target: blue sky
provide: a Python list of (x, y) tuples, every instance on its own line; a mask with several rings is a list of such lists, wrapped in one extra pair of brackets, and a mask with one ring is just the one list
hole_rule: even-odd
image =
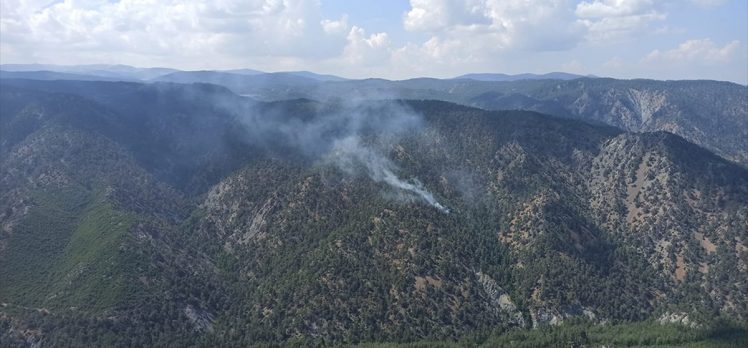
[(397, 0), (378, 1), (308, 0), (232, 0), (198, 1), (128, 0), (114, 1), (92, 0), (0, 0), (0, 63), (45, 63), (68, 64), (115, 63), (139, 66), (165, 66), (186, 69), (254, 68), (267, 71), (306, 70), (352, 77), (379, 77), (400, 79), (423, 76), (450, 77), (470, 72), (539, 73), (558, 71), (624, 78), (689, 79), (713, 79), (748, 83), (748, 0)]

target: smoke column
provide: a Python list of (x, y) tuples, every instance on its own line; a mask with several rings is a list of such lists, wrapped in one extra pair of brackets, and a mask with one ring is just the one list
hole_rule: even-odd
[(449, 213), (449, 209), (437, 201), (432, 193), (425, 189), (423, 184), (417, 179), (404, 180), (397, 176), (398, 169), (396, 165), (379, 152), (372, 149), (361, 143), (361, 136), (372, 136), (390, 143), (407, 132), (416, 130), (422, 127), (422, 117), (397, 101), (385, 101), (371, 102), (366, 99), (380, 99), (375, 96), (349, 100), (342, 104), (320, 104), (319, 108), (306, 117), (297, 117), (298, 110), (284, 108), (282, 104), (274, 106), (270, 104), (261, 107), (253, 102), (249, 102), (240, 107), (230, 102), (213, 103), (239, 116), (246, 126), (247, 141), (270, 149), (281, 148), (285, 154), (289, 148), (294, 149), (308, 158), (319, 160), (335, 166), (350, 175), (358, 173), (363, 169), (368, 177), (377, 182), (382, 182), (415, 199), (419, 199), (444, 213)]
[(330, 158), (338, 168), (352, 175), (356, 170), (357, 166), (362, 166), (366, 169), (366, 173), (370, 178), (376, 182), (383, 182), (394, 188), (407, 192), (429, 204), (445, 214), (450, 213), (449, 209), (440, 203), (434, 198), (433, 194), (425, 189), (420, 181), (416, 180), (407, 181), (400, 178), (395, 174), (397, 167), (389, 159), (362, 145), (359, 138), (355, 136), (350, 136), (336, 141), (331, 152)]

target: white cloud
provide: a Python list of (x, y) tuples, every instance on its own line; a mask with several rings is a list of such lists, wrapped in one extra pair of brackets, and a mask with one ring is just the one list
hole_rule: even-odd
[(647, 55), (644, 60), (647, 62), (654, 62), (661, 61), (678, 63), (689, 62), (718, 63), (723, 63), (731, 61), (736, 54), (741, 42), (735, 40), (721, 47), (717, 46), (711, 39), (694, 39), (683, 42), (675, 48), (667, 51), (654, 50)]
[(451, 0), (411, 0), (411, 10), (404, 14), (403, 25), (407, 30), (431, 33), (431, 38), (417, 47), (412, 45), (407, 46), (398, 54), (410, 56), (420, 54), (431, 57), (444, 64), (452, 64), (472, 62), (488, 59), (508, 50), (515, 49), (534, 51), (543, 51), (564, 50), (575, 46), (582, 38), (582, 28), (576, 22), (568, 0), (471, 0), (467, 1)]
[(344, 15), (340, 20), (336, 21), (331, 20), (327, 19), (322, 20), (321, 23), (323, 29), (325, 33), (332, 34), (345, 34), (348, 30), (348, 16)]
[(383, 32), (372, 34), (367, 37), (364, 29), (353, 25), (347, 37), (348, 43), (344, 50), (343, 57), (349, 64), (358, 65), (369, 65), (380, 64), (388, 60), (391, 54), (391, 43), (387, 34)]
[(486, 25), (491, 23), (490, 19), (487, 15), (487, 5), (485, 1), (481, 0), (466, 0), (462, 1), (444, 0), (411, 0), (411, 10), (405, 14), (404, 22), (404, 26), (407, 30), (422, 31), (442, 30), (449, 27), (456, 26)]
[[(321, 6), (320, 0), (0, 0), (0, 60), (4, 63), (34, 62), (67, 64), (108, 63), (200, 69), (247, 67), (270, 71), (307, 69), (353, 77), (377, 76), (391, 78), (422, 76), (453, 76), (472, 71), (497, 71), (510, 73), (567, 70), (604, 75), (608, 72), (627, 74), (636, 69), (651, 76), (668, 69), (670, 78), (689, 70), (686, 65), (671, 64), (677, 61), (702, 62), (705, 71), (724, 71), (732, 73), (745, 71), (746, 48), (736, 41), (719, 46), (708, 40), (690, 40), (671, 50), (652, 50), (646, 59), (638, 59), (670, 37), (693, 33), (714, 22), (679, 24), (668, 20), (666, 10), (684, 12), (724, 4), (723, 0), (547, 0), (410, 0), (410, 9), (393, 15), (400, 16), (402, 28), (366, 30), (362, 22), (374, 26), (393, 25), (389, 18), (364, 18), (358, 23), (340, 11), (322, 13), (343, 5)], [(748, 38), (742, 32), (730, 37), (748, 43)], [(607, 61), (612, 55), (624, 58)]]
[[(399, 75), (457, 76), (468, 71), (483, 71), (524, 72), (529, 67), (535, 72), (561, 70), (561, 62), (538, 65), (533, 65), (520, 57), (535, 56), (549, 56), (555, 53), (572, 49), (584, 40), (585, 28), (576, 21), (573, 3), (569, 0), (436, 0), (432, 1), (410, 0), (411, 8), (403, 14), (403, 27), (408, 31), (426, 34), (424, 41), (410, 42), (401, 47), (392, 50), (391, 69), (388, 73), (395, 71)], [(523, 67), (523, 71), (518, 71), (517, 60)], [(542, 59), (533, 57), (534, 62)]]
[(334, 21), (321, 18), (319, 1), (313, 0), (223, 0), (207, 2), (193, 0), (179, 1), (140, 0), (102, 1), (82, 1), (66, 0), (61, 2), (4, 0), (0, 17), (1, 41), (5, 58), (15, 59), (48, 60), (52, 57), (70, 63), (80, 63), (87, 60), (116, 62), (125, 57), (138, 60), (170, 62), (177, 52), (181, 62), (190, 61), (188, 65), (225, 64), (237, 63), (248, 57), (304, 57), (310, 59), (321, 59), (341, 54), (346, 44), (347, 17)]
[(614, 17), (618, 17), (636, 15), (648, 11), (652, 5), (652, 0), (594, 0), (592, 1), (582, 1), (577, 5), (575, 13), (581, 18), (591, 18)]
[(608, 42), (628, 37), (649, 27), (649, 23), (666, 20), (666, 14), (660, 12), (655, 9), (655, 4), (650, 0), (593, 0), (591, 1), (583, 1), (577, 4), (575, 12), (578, 18), (578, 22), (586, 27), (588, 31), (587, 39), (593, 42)]
[(716, 7), (726, 4), (728, 0), (691, 0), (693, 3), (701, 7), (707, 8)]

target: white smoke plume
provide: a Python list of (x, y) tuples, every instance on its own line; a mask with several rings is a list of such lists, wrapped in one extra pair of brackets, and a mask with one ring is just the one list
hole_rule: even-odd
[(315, 104), (312, 110), (288, 108), (290, 104), (261, 104), (247, 103), (244, 108), (236, 108), (230, 103), (221, 104), (224, 108), (239, 116), (247, 127), (248, 142), (272, 149), (279, 149), (278, 153), (288, 154), (294, 152), (314, 161), (321, 160), (336, 167), (350, 175), (359, 173), (363, 170), (367, 176), (376, 182), (385, 183), (410, 199), (417, 199), (430, 205), (445, 213), (449, 213), (449, 209), (437, 201), (432, 193), (425, 189), (423, 184), (417, 179), (403, 180), (396, 174), (399, 170), (396, 165), (377, 150), (362, 143), (361, 139), (375, 138), (379, 140), (379, 149), (383, 146), (382, 142), (393, 144), (401, 137), (417, 132), (423, 125), (423, 117), (398, 100), (384, 99), (379, 96), (367, 96), (343, 101), (322, 102)]
[(329, 159), (340, 169), (350, 174), (356, 173), (357, 168), (363, 166), (368, 176), (376, 182), (383, 182), (396, 189), (401, 190), (414, 196), (434, 207), (443, 213), (447, 214), (451, 211), (436, 200), (432, 193), (425, 189), (422, 183), (416, 179), (412, 179), (407, 181), (400, 178), (394, 173), (398, 170), (397, 166), (385, 157), (371, 149), (362, 145), (359, 137), (355, 136), (350, 136), (336, 140), (333, 145)]

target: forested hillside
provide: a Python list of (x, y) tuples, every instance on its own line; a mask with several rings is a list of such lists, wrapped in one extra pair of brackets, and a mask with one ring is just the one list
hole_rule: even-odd
[(378, 79), (296, 83), (281, 77), (268, 76), (265, 80), (242, 83), (234, 79), (216, 79), (211, 77), (189, 81), (215, 82), (231, 88), (235, 92), (264, 100), (279, 100), (293, 98), (307, 98), (322, 101), (339, 98), (429, 99), (442, 100), (493, 110), (519, 109), (535, 111), (555, 116), (611, 125), (627, 131), (666, 131), (680, 136), (744, 166), (748, 163), (748, 121), (745, 116), (748, 112), (748, 87), (734, 83), (702, 80), (692, 81), (621, 80), (608, 78), (544, 79), (522, 79), (514, 81), (485, 81), (478, 79), (456, 79), (448, 80), (421, 78), (398, 81)]
[[(744, 340), (748, 310), (748, 170), (670, 132), (634, 133), (610, 126), (527, 111), (493, 111), (431, 100), (289, 100), (265, 102), (243, 97), (216, 85), (198, 84), (7, 80), (0, 81), (0, 332), (0, 345), (85, 346), (245, 346), (253, 344), (356, 344), (366, 342), (451, 342), (455, 344), (499, 346), (513, 340), (565, 344), (669, 344)], [(638, 325), (655, 326), (649, 336), (627, 341)], [(739, 100), (734, 109), (721, 112), (742, 122)], [(624, 129), (654, 130), (637, 121)]]

